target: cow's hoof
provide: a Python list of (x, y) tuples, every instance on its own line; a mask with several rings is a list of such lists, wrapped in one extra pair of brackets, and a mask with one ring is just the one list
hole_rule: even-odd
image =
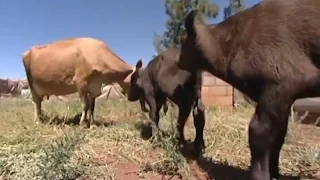
[(270, 175), (270, 179), (275, 180), (281, 179), (280, 178), (281, 176), (279, 172), (276, 172)]
[(92, 124), (93, 126), (92, 122), (87, 122), (86, 125), (87, 129), (92, 129)]

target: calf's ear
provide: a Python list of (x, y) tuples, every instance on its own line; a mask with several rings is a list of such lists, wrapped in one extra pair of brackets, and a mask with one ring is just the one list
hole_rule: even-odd
[(142, 66), (142, 60), (140, 58), (136, 64), (136, 70), (140, 69)]

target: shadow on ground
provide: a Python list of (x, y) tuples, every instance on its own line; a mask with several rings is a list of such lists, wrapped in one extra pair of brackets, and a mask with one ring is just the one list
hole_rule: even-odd
[[(72, 117), (58, 116), (58, 115), (53, 117), (51, 116), (43, 115), (41, 119), (41, 122), (46, 124), (57, 125), (63, 125), (80, 126), (86, 126), (84, 125), (79, 125), (80, 120), (81, 116), (81, 113), (79, 113)], [(113, 125), (115, 125), (115, 123), (116, 122), (112, 121), (107, 122), (103, 120), (98, 120), (96, 118), (92, 124), (98, 127), (107, 127)]]
[[(246, 170), (241, 169), (237, 167), (233, 167), (228, 165), (220, 164), (217, 163), (211, 160), (213, 159), (209, 158), (206, 158), (202, 157), (196, 160), (196, 161), (198, 165), (201, 169), (207, 173), (210, 179), (221, 180), (236, 180), (234, 179), (241, 180), (248, 180), (249, 172)], [(300, 180), (300, 177), (286, 176), (284, 176), (279, 179), (281, 180)]]
[[(197, 158), (193, 155), (194, 150), (194, 146), (193, 142), (189, 141), (184, 145), (184, 146), (180, 148), (180, 151), (183, 156), (189, 161), (187, 162), (195, 161), (197, 165), (200, 170), (207, 174), (208, 179), (223, 180), (248, 180), (249, 173), (247, 170), (241, 169), (237, 167), (233, 167), (228, 165), (222, 164), (215, 162), (210, 158), (201, 157)], [(144, 140), (149, 139), (152, 135), (152, 128), (146, 124), (140, 123), (136, 125), (136, 128), (140, 130), (141, 132), (141, 136)], [(286, 176), (284, 176), (279, 179), (282, 180), (300, 180), (300, 177)]]

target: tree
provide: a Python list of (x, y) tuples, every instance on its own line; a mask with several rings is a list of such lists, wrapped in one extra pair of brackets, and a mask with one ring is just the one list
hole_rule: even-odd
[(184, 31), (183, 25), (185, 16), (189, 13), (190, 10), (194, 9), (198, 9), (198, 15), (197, 13), (198, 18), (204, 22), (206, 21), (206, 18), (216, 18), (219, 12), (219, 8), (217, 4), (211, 2), (211, 0), (165, 0), (165, 6), (166, 14), (168, 18), (165, 25), (167, 30), (161, 36), (159, 35), (155, 36), (154, 43), (153, 43), (158, 54), (159, 52), (159, 48), (162, 47), (160, 50), (164, 50), (168, 48), (180, 47), (180, 37)]
[[(153, 45), (155, 48), (157, 54), (159, 54), (165, 51), (166, 49), (163, 45), (163, 36), (158, 34), (155, 32), (153, 32)], [(153, 59), (154, 58), (158, 55), (153, 55)]]
[(229, 2), (228, 6), (224, 8), (224, 19), (226, 19), (232, 15), (241, 11), (247, 8), (245, 6), (243, 0), (228, 0), (226, 1), (230, 1)]

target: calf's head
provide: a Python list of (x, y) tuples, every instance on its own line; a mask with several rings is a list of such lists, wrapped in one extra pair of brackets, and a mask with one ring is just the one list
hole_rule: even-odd
[(136, 64), (134, 71), (131, 76), (130, 80), (128, 96), (127, 95), (128, 101), (136, 101), (140, 99), (143, 94), (143, 92), (141, 84), (142, 83), (140, 78), (141, 74), (140, 68), (142, 67), (142, 62), (143, 61), (139, 60), (138, 61)]
[(134, 73), (135, 73), (136, 67), (137, 66), (133, 66), (132, 68), (132, 72), (128, 75), (127, 75), (123, 81), (118, 82), (118, 83), (120, 86), (122, 90), (121, 89), (121, 93), (126, 94), (124, 95), (128, 95), (130, 90), (131, 78)]

